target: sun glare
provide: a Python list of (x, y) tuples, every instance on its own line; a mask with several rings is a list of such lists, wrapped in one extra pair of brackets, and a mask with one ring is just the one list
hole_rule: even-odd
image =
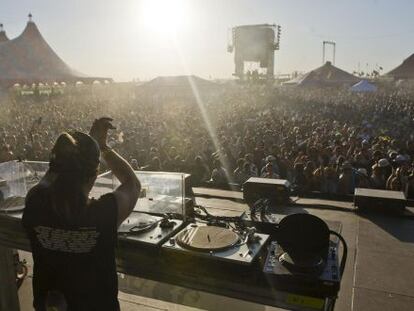
[(142, 21), (145, 27), (151, 31), (163, 35), (170, 35), (179, 32), (185, 25), (188, 21), (188, 8), (185, 0), (143, 0), (140, 7)]

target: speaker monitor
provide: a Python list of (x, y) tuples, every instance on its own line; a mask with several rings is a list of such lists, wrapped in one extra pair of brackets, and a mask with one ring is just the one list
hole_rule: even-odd
[(290, 189), (290, 185), (289, 181), (282, 179), (271, 179), (267, 178), (251, 177), (243, 185), (243, 194), (244, 200), (248, 203), (253, 203), (260, 199), (269, 199), (272, 203), (281, 204), (287, 204), (289, 201)]
[(380, 190), (376, 189), (356, 188), (354, 195), (354, 205), (359, 209), (368, 211), (369, 210), (377, 210), (395, 212), (401, 212), (405, 209), (407, 201), (404, 193), (400, 191)]

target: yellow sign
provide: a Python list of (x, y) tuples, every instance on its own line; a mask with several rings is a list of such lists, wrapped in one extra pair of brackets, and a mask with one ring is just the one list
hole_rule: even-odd
[(299, 295), (293, 294), (288, 294), (286, 299), (286, 303), (315, 309), (322, 309), (324, 305), (324, 299), (317, 298)]

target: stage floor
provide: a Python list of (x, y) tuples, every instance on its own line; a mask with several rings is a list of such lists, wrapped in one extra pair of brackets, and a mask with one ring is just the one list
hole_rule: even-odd
[[(306, 212), (318, 216), (327, 221), (340, 221), (342, 225), (342, 233), (348, 244), (348, 259), (335, 310), (375, 311), (382, 310), (389, 310), (410, 311), (414, 310), (414, 279), (412, 275), (414, 268), (414, 217), (410, 210), (407, 217), (399, 217), (387, 215), (376, 215), (362, 216), (354, 213), (352, 203), (348, 203), (314, 199), (299, 199), (295, 207), (282, 208), (277, 212), (283, 215), (298, 212)], [(279, 309), (186, 289), (124, 275), (119, 275), (119, 281), (121, 310), (235, 310), (271, 311)], [(199, 188), (195, 188), (196, 198), (196, 203), (207, 207), (211, 213), (218, 214), (233, 215), (247, 210), (247, 206), (241, 202), (241, 194), (236, 192)], [(20, 302), (22, 311), (31, 311), (31, 269), (30, 275), (19, 291)], [(145, 297), (144, 291), (155, 291), (160, 299), (166, 295), (176, 297), (175, 301), (185, 303), (193, 307), (186, 307), (180, 304), (173, 304)], [(22, 257), (28, 260), (30, 269), (32, 267), (31, 254), (22, 252)]]

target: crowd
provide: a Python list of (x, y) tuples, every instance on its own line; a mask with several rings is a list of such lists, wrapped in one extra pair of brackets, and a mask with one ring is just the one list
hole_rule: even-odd
[(183, 99), (165, 98), (156, 102), (141, 97), (130, 91), (99, 94), (91, 92), (68, 92), (62, 95), (40, 99), (29, 97), (17, 100), (10, 98), (0, 103), (0, 162), (18, 159), (47, 161), (52, 144), (60, 132), (73, 129), (85, 131), (95, 118), (104, 115), (111, 116), (118, 129), (111, 134), (110, 142), (114, 149), (127, 158), (135, 170), (176, 171), (191, 173), (194, 185), (206, 183), (219, 186), (230, 183), (242, 185), (244, 181), (253, 176), (288, 179), (299, 193), (316, 192), (335, 194), (352, 194), (355, 187), (401, 190), (412, 196), (414, 192), (414, 96), (405, 91), (389, 90), (367, 95), (352, 94), (345, 90), (275, 89), (257, 85), (248, 87), (235, 85), (221, 89), (213, 94), (204, 94), (197, 100), (193, 98)]

